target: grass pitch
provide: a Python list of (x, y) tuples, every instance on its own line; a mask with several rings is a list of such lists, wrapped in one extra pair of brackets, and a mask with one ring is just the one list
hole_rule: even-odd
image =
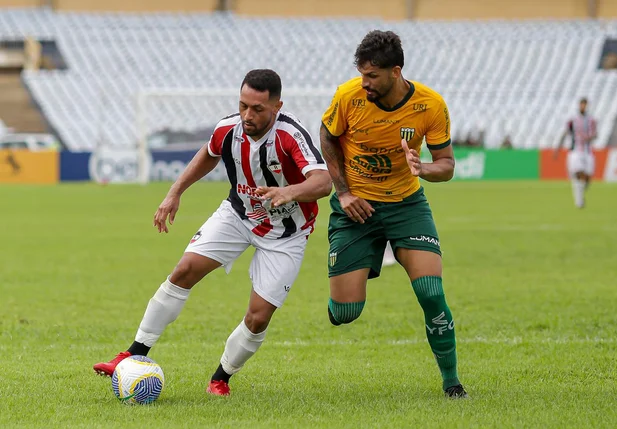
[(385, 268), (380, 278), (369, 282), (368, 301), (361, 318), (349, 326), (334, 328), (327, 319), (327, 200), (322, 200), (316, 231), (310, 239), (302, 271), (284, 307), (276, 313), (262, 348), (231, 383), (232, 396), (224, 399), (205, 395), (206, 382), (218, 363), (227, 336), (241, 320), (248, 302), (250, 250), (237, 261), (230, 276), (218, 269), (195, 288), (178, 320), (169, 328), (149, 355), (163, 366), (167, 383), (159, 401), (150, 406), (124, 406), (114, 397), (109, 379), (94, 376), (91, 365), (126, 349), (131, 342), (149, 298), (172, 269), (192, 235), (227, 194), (227, 184), (200, 183), (185, 193), (176, 222), (168, 235), (158, 235), (152, 226), (152, 216), (170, 184), (142, 186), (99, 186), (91, 184), (48, 186), (1, 186), (2, 224), (0, 235), (0, 427), (241, 427), (245, 428), (494, 427), (617, 427), (616, 333), (617, 329), (617, 185), (593, 183), (585, 210), (574, 209), (568, 182), (458, 182), (424, 186), (435, 216), (444, 253), (446, 295), (457, 324), (460, 376), (472, 398), (466, 401), (445, 401), (440, 378), (425, 338), (422, 313), (402, 268)]

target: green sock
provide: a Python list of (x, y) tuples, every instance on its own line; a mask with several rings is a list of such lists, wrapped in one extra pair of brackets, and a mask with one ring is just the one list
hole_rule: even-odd
[(460, 384), (457, 372), (457, 362), (454, 323), (450, 310), (446, 304), (441, 277), (433, 276), (425, 276), (412, 281), (412, 286), (425, 315), (425, 323), (428, 342), (435, 357), (442, 376), (444, 389)]
[(366, 301), (345, 303), (340, 303), (335, 301), (330, 298), (328, 304), (330, 312), (332, 316), (338, 323), (343, 324), (349, 323), (358, 318), (363, 310)]

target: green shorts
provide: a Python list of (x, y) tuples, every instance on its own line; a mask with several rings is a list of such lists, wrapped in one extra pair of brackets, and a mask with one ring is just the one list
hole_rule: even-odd
[(368, 201), (376, 211), (362, 224), (352, 221), (342, 209), (336, 193), (331, 196), (330, 200), (331, 212), (328, 229), (329, 249), (329, 278), (363, 268), (370, 268), (369, 278), (379, 277), (386, 245), (389, 240), (393, 249), (402, 248), (430, 251), (441, 255), (439, 239), (430, 208), (422, 187), (418, 191), (399, 202), (384, 202)]

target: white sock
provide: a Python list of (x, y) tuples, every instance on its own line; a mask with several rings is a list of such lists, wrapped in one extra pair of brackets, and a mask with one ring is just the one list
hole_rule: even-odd
[(585, 182), (586, 181), (578, 179), (574, 178), (576, 179), (572, 179), (572, 187), (575, 205), (580, 208), (584, 205)]
[(239, 371), (248, 360), (258, 349), (264, 340), (266, 334), (266, 330), (260, 333), (255, 334), (250, 331), (243, 320), (227, 339), (224, 351), (220, 361), (224, 371), (229, 374), (234, 374)]
[(161, 285), (149, 302), (146, 310), (136, 335), (135, 341), (142, 343), (151, 348), (160, 337), (166, 327), (176, 319), (184, 306), (191, 289), (185, 289), (175, 285), (167, 279)]

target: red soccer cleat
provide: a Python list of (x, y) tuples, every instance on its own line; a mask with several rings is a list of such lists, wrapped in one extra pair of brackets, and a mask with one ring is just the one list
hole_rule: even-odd
[(222, 396), (230, 396), (230, 390), (229, 386), (226, 382), (221, 380), (217, 381), (211, 380), (207, 388), (206, 392), (213, 395)]
[(131, 355), (131, 353), (127, 351), (123, 352), (120, 352), (115, 358), (108, 362), (103, 362), (95, 364), (93, 368), (95, 372), (102, 376), (107, 376), (111, 377), (117, 365), (123, 360)]

